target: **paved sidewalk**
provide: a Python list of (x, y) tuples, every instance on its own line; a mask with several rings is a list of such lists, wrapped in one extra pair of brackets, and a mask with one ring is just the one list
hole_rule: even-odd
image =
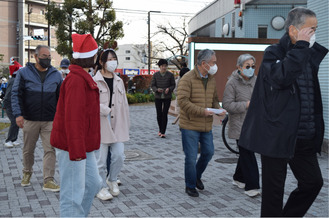
[[(184, 160), (179, 129), (177, 125), (171, 125), (175, 117), (170, 116), (165, 140), (157, 137), (156, 110), (153, 104), (137, 106), (130, 106), (131, 120), (131, 140), (125, 144), (127, 158), (120, 177), (122, 184), (120, 188), (122, 194), (110, 201), (101, 201), (95, 198), (89, 217), (92, 217), (212, 217), (260, 217), (260, 197), (252, 198), (246, 196), (242, 190), (232, 185), (232, 177), (235, 167), (235, 162), (236, 156), (228, 151), (224, 146), (220, 138), (221, 126), (215, 126), (213, 130), (215, 147), (215, 154), (204, 174), (203, 178), (205, 190), (200, 192), (200, 197), (196, 198), (189, 197), (185, 192), (184, 177)], [(22, 165), (22, 145), (9, 149), (3, 146), (8, 129), (4, 129), (0, 134), (0, 217), (59, 217), (59, 193), (46, 192), (42, 190), (43, 181), (42, 170), (42, 160), (43, 152), (40, 140), (39, 139), (35, 153), (34, 175), (32, 175), (30, 187), (21, 187)], [(319, 160), (324, 179), (324, 185), (314, 204), (307, 213), (306, 217), (328, 217), (328, 155), (323, 153)], [(290, 192), (296, 187), (296, 181), (289, 169), (287, 177), (285, 201)], [(59, 181), (58, 167), (54, 178)], [(20, 131), (18, 140), (22, 142), (22, 132)], [(9, 120), (1, 118), (0, 122)]]

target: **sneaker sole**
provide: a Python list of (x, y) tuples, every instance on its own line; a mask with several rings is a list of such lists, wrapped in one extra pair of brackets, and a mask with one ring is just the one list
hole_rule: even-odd
[(32, 183), (25, 184), (21, 183), (22, 188), (23, 187), (30, 186), (31, 184)]
[(240, 185), (238, 184), (234, 181), (231, 183), (241, 189), (244, 189), (245, 187), (245, 185)]
[(99, 199), (104, 201), (113, 199), (113, 196), (108, 198), (104, 198), (100, 197), (97, 193), (96, 197), (99, 198)]
[(117, 197), (120, 193), (120, 191), (117, 193), (114, 192), (110, 190), (110, 192), (113, 197)]
[(60, 188), (56, 189), (46, 188), (43, 187), (43, 190), (46, 191), (59, 192), (60, 190)]

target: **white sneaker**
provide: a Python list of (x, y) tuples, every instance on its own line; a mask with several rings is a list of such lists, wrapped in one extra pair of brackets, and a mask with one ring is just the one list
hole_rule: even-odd
[(96, 196), (100, 199), (105, 201), (106, 200), (111, 200), (113, 197), (109, 191), (108, 192), (108, 188), (102, 188), (98, 193)]
[(11, 143), (15, 146), (21, 145), (20, 144), (20, 143), (16, 141), (15, 141)]
[(240, 182), (236, 180), (233, 180), (233, 185), (236, 185), (238, 188), (243, 189), (245, 188), (245, 183)]
[(14, 146), (12, 142), (10, 141), (7, 142), (3, 145), (8, 148), (13, 148)]
[(121, 186), (122, 184), (120, 180), (118, 178), (117, 181), (118, 186)]
[(116, 181), (112, 182), (110, 182), (108, 183), (110, 191), (110, 192), (113, 196), (117, 196), (121, 193), (120, 192), (118, 185)]
[(243, 192), (250, 197), (254, 197), (261, 194), (259, 190), (260, 189), (252, 189), (254, 190), (250, 190)]

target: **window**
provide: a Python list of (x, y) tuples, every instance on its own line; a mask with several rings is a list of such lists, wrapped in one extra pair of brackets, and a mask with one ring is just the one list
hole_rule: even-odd
[(130, 60), (130, 57), (126, 57), (125, 60)]
[(40, 14), (43, 15), (45, 15), (45, 11), (44, 10), (40, 10)]
[(267, 25), (259, 25), (258, 28), (258, 38), (267, 38), (267, 27), (268, 29)]
[(126, 50), (125, 52), (126, 54), (130, 54), (130, 50)]

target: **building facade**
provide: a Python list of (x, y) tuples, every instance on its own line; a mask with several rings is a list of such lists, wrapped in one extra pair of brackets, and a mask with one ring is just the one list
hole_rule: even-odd
[[(28, 61), (35, 62), (34, 56), (36, 45), (48, 45), (48, 24), (45, 16), (47, 1), (41, 0), (26, 0), (24, 1), (0, 1), (0, 25), (2, 26), (0, 35), (1, 39), (0, 50), (0, 54), (3, 54), (3, 60), (1, 64), (5, 66), (8, 66), (12, 57), (20, 63), (20, 64), (25, 65)], [(50, 28), (50, 43), (52, 59), (52, 65), (58, 68), (61, 58), (55, 50), (56, 44), (57, 46), (54, 26)], [(28, 36), (37, 36), (42, 39), (33, 39)]]

